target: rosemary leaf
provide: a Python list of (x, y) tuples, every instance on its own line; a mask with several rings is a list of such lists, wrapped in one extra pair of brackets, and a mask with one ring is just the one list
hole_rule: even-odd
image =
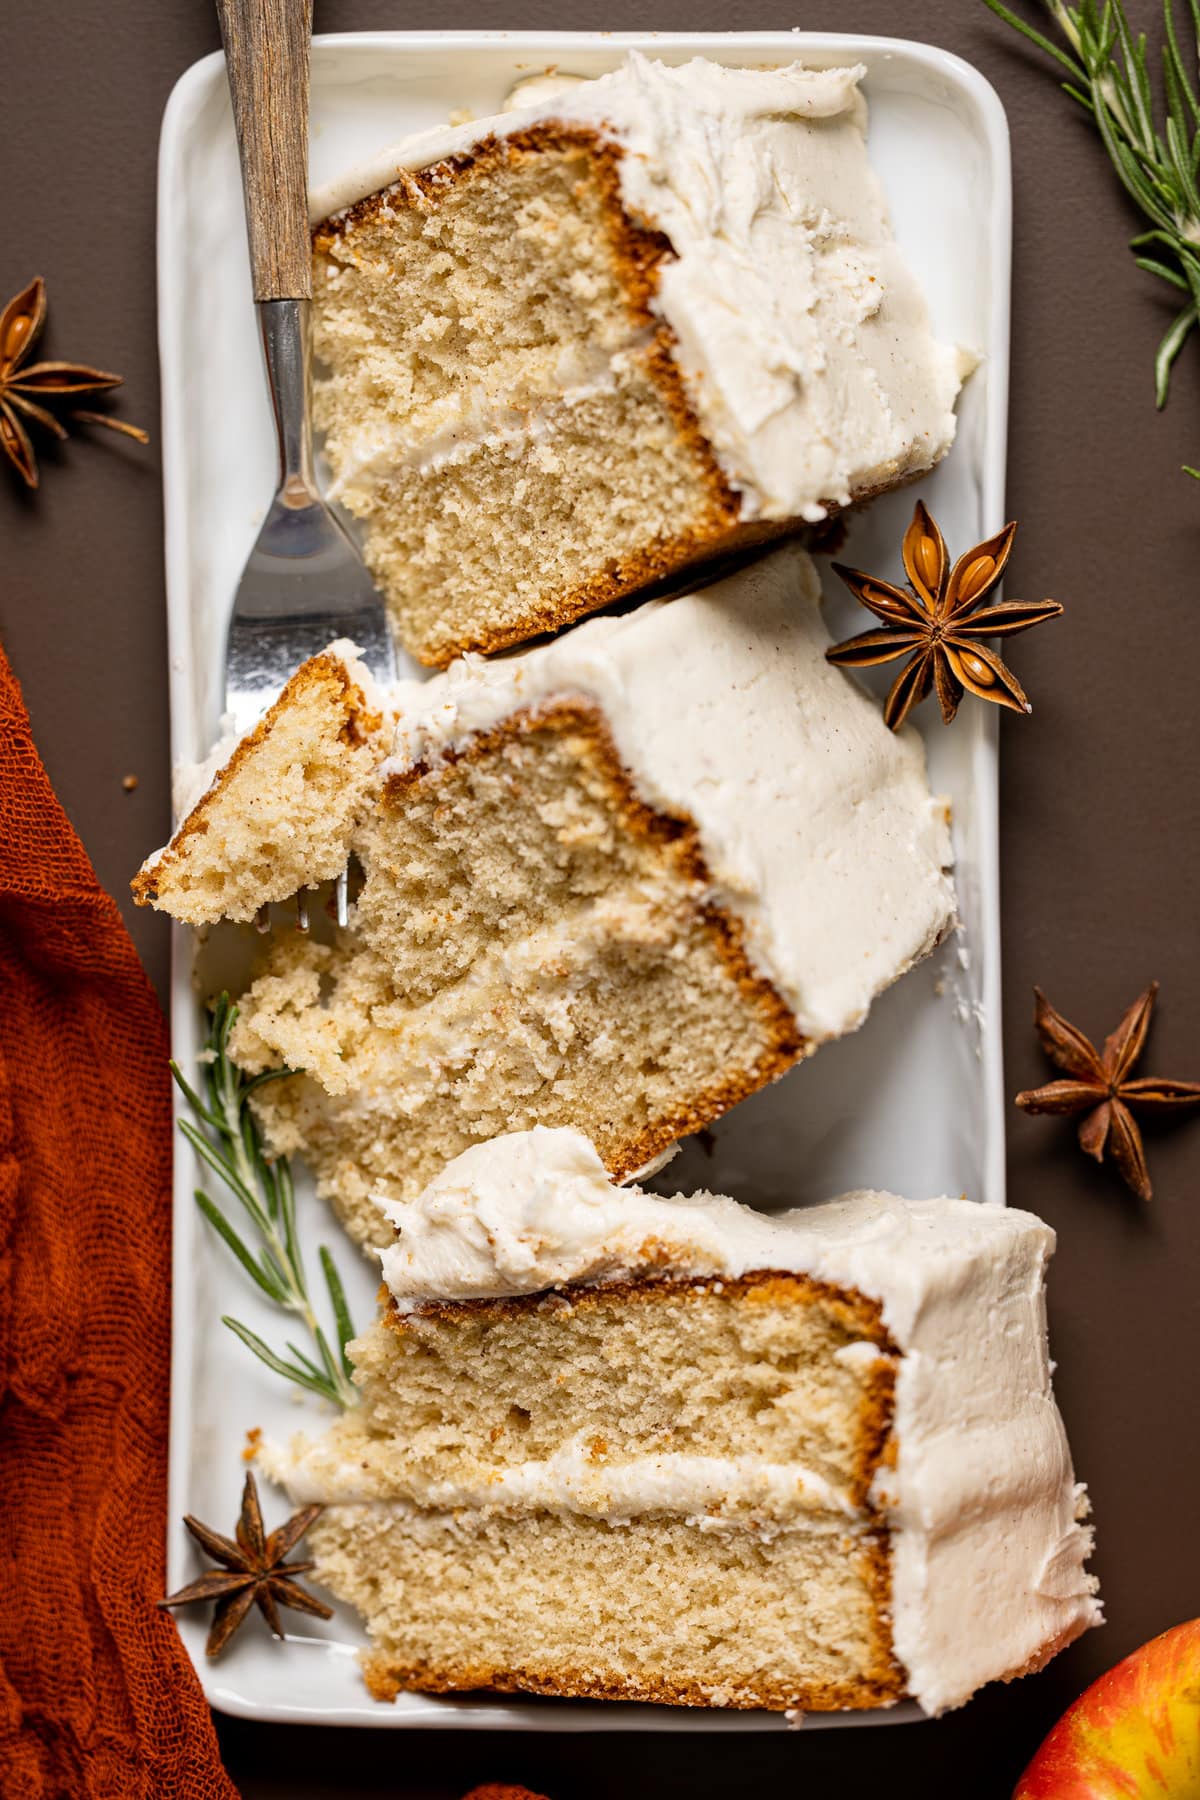
[(196, 1189), (196, 1202), (202, 1213), (259, 1289), (282, 1309), (300, 1318), (316, 1347), (318, 1362), (288, 1343), (294, 1362), (286, 1362), (249, 1328), (226, 1316), (224, 1323), (272, 1370), (344, 1408), (357, 1401), (344, 1344), (354, 1335), (341, 1282), (327, 1250), (321, 1247), (321, 1261), (334, 1319), (340, 1356), (336, 1359), (309, 1296), (296, 1225), (294, 1185), (287, 1158), (268, 1158), (248, 1100), (263, 1081), (291, 1073), (287, 1069), (247, 1078), (228, 1055), (228, 1043), (238, 1012), (224, 992), (213, 1006), (211, 1027), (204, 1054), (206, 1102), (171, 1063), (172, 1072), (195, 1117), (179, 1121), (181, 1131), (202, 1162), (217, 1175), (247, 1213), (262, 1242), (252, 1249), (205, 1190)]
[(282, 1158), (279, 1167), (280, 1214), (285, 1252), (298, 1284), (304, 1286), (306, 1281), (296, 1229), (294, 1188), (290, 1167)]
[(1131, 124), (1138, 127), (1143, 148), (1153, 143), (1154, 129), (1151, 94), (1146, 68), (1146, 41), (1143, 34), (1135, 42), (1122, 6), (1116, 9), (1117, 40), (1124, 55), (1127, 78), (1121, 83)]
[[(246, 1166), (257, 1169), (260, 1159), (258, 1154), (260, 1146), (253, 1116), (248, 1107), (242, 1107), (239, 1112), (240, 1122), (240, 1137), (242, 1157)], [(262, 1185), (267, 1197), (265, 1209), (270, 1217), (269, 1189), (272, 1185), (269, 1169), (265, 1169)]]
[(1173, 222), (1154, 185), (1120, 133), (1113, 115), (1103, 95), (1098, 92), (1095, 97), (1095, 120), (1118, 177), (1134, 203), (1164, 231), (1170, 232)]
[[(1156, 92), (1146, 34), (1133, 32), (1122, 0), (1040, 0), (1061, 43), (1044, 33), (1000, 0), (983, 0), (993, 13), (1059, 64), (1069, 74), (1064, 91), (1090, 113), (1119, 182), (1152, 227), (1131, 239), (1137, 267), (1190, 296), (1190, 304), (1176, 315), (1159, 345), (1154, 364), (1156, 404), (1166, 404), (1172, 367), (1191, 332), (1200, 324), (1200, 74), (1200, 0), (1185, 0), (1188, 24), (1181, 29), (1174, 0), (1164, 0), (1160, 89)], [(1167, 255), (1142, 255), (1150, 245)]]
[(315, 1333), (315, 1338), (325, 1371), (332, 1388), (336, 1390), (338, 1383), (347, 1378), (347, 1372), (339, 1367), (333, 1356), (327, 1339), (323, 1331), (319, 1327)]
[(328, 1249), (321, 1245), (319, 1255), (336, 1321), (339, 1347), (343, 1369), (348, 1378), (352, 1373), (352, 1365), (347, 1354), (347, 1346), (355, 1334), (341, 1281)]
[(266, 1343), (248, 1328), (235, 1319), (222, 1315), (222, 1322), (268, 1367), (278, 1374), (326, 1399), (337, 1402), (337, 1396), (330, 1383), (316, 1372), (310, 1374), (307, 1369), (297, 1364), (289, 1364), (272, 1351)]
[(1190, 303), (1177, 316), (1161, 341), (1155, 362), (1156, 405), (1161, 409), (1166, 404), (1171, 368), (1193, 326), (1197, 323), (1197, 310), (1194, 303)]
[(256, 1223), (261, 1226), (266, 1223), (266, 1216), (258, 1200), (246, 1186), (229, 1160), (220, 1153), (189, 1120), (180, 1120), (180, 1129), (201, 1158), (216, 1172), (241, 1202)]
[(213, 1129), (219, 1129), (218, 1121), (208, 1110), (196, 1091), (190, 1086), (176, 1061), (172, 1058), (168, 1064), (172, 1076), (195, 1113)]
[(1194, 253), (1180, 252), (1180, 259), (1181, 269), (1187, 280), (1194, 304), (1200, 314), (1200, 259)]
[(985, 4), (1000, 18), (1017, 30), (1031, 42), (1058, 61), (1075, 79), (1086, 80), (1085, 73), (1075, 61), (1058, 46), (1012, 11), (999, 0), (985, 0)]
[(277, 1259), (271, 1249), (265, 1248), (260, 1252), (259, 1264), (269, 1280), (279, 1290), (275, 1296), (281, 1303), (286, 1304), (288, 1295), (288, 1280), (286, 1272), (281, 1269)]
[(296, 1359), (298, 1364), (305, 1368), (317, 1379), (323, 1382), (327, 1381), (327, 1371), (322, 1370), (315, 1362), (292, 1341), (288, 1340), (285, 1346)]
[(1150, 273), (1156, 274), (1177, 288), (1186, 292), (1189, 285), (1185, 277), (1165, 264), (1153, 258), (1135, 257), (1136, 266)]
[(271, 1159), (262, 1158), (262, 1183), (267, 1213), (271, 1220), (278, 1223), (280, 1218), (280, 1205), (278, 1172)]
[(285, 1066), (280, 1068), (263, 1071), (252, 1077), (243, 1078), (242, 1086), (244, 1093), (250, 1094), (263, 1084), (288, 1077), (292, 1074), (292, 1070)]
[(225, 1242), (258, 1286), (274, 1300), (281, 1300), (283, 1294), (278, 1282), (272, 1278), (270, 1271), (262, 1268), (221, 1211), (203, 1190), (195, 1190), (195, 1199), (200, 1211)]
[(1179, 51), (1172, 8), (1169, 3), (1164, 6), (1166, 43), (1163, 50), (1164, 81), (1171, 110), (1178, 116), (1186, 109), (1191, 115), (1194, 124), (1200, 124), (1200, 105)]
[(1200, 195), (1197, 191), (1191, 165), (1191, 149), (1186, 140), (1183, 130), (1174, 116), (1166, 120), (1166, 146), (1179, 189), (1188, 203), (1190, 211), (1200, 219)]

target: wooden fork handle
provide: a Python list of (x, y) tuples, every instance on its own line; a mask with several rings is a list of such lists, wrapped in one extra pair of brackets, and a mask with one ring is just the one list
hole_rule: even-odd
[(216, 0), (226, 60), (241, 161), (254, 296), (255, 300), (308, 299), (311, 295), (311, 251), (307, 197), (309, 54), (312, 24), (312, 0)]

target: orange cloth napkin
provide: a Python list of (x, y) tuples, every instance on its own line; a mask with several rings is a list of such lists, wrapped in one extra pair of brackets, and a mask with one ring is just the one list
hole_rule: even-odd
[(170, 1307), (171, 1125), (165, 1022), (113, 900), (102, 890), (37, 758), (18, 684), (0, 650), (0, 1568), (0, 1795), (31, 1800), (235, 1800), (201, 1690), (169, 1617), (154, 1608), (164, 1589)]
[(462, 1800), (547, 1800), (546, 1796), (536, 1794), (524, 1787), (500, 1783), (487, 1783), (472, 1789)]

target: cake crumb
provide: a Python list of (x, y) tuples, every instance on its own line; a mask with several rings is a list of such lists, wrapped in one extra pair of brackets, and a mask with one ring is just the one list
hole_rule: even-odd
[(256, 1458), (261, 1444), (262, 1436), (262, 1428), (255, 1427), (248, 1430), (246, 1434), (246, 1444), (242, 1451), (242, 1460), (247, 1463), (253, 1462)]

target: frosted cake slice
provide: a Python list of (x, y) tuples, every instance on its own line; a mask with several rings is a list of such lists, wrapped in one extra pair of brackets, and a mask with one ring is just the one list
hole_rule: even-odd
[(730, 69), (699, 58), (676, 68), (633, 54), (613, 73), (499, 117), (419, 136), (383, 151), (313, 196), (316, 411), (336, 497), (362, 523), (367, 561), (387, 597), (399, 637), (421, 661), (442, 666), (463, 650), (492, 651), (557, 627), (687, 565), (786, 531), (929, 470), (952, 444), (960, 354), (933, 336), (923, 296), (894, 241), (882, 190), (868, 160), (861, 69)]
[(576, 1126), (590, 1134), (611, 1173), (626, 1176), (864, 1018), (874, 996), (930, 951), (954, 917), (946, 807), (929, 793), (920, 738), (886, 730), (875, 702), (828, 661), (816, 577), (810, 558), (790, 546), (700, 593), (585, 623), (551, 644), (487, 664), (472, 658), (426, 683), (399, 684), (390, 697), (399, 719), (393, 756), (379, 769), (351, 839), (364, 873), (348, 930), (330, 945), (286, 933), (245, 995), (230, 1050), (248, 1073), (284, 1065), (303, 1073), (264, 1086), (255, 1102), (273, 1150), (303, 1153), (354, 1233), (367, 1239), (383, 1230), (372, 1194), (410, 1195), (469, 1144), (529, 1125)]
[(981, 1684), (1031, 1671), (1099, 1619), (1085, 1506), (1050, 1385), (1043, 1284), (1054, 1233), (1031, 1215), (948, 1198), (914, 1202), (867, 1192), (771, 1218), (709, 1193), (671, 1199), (612, 1186), (594, 1149), (575, 1132), (538, 1130), (475, 1147), (456, 1160), (415, 1200), (388, 1206), (398, 1236), (382, 1257), (388, 1308), (351, 1350), (363, 1400), (321, 1437), (268, 1447), (265, 1465), (301, 1501), (328, 1503), (309, 1539), (321, 1582), (364, 1614), (371, 1644), (363, 1665), (373, 1695), (477, 1688), (743, 1708), (863, 1709), (913, 1696), (931, 1714), (963, 1703)]

